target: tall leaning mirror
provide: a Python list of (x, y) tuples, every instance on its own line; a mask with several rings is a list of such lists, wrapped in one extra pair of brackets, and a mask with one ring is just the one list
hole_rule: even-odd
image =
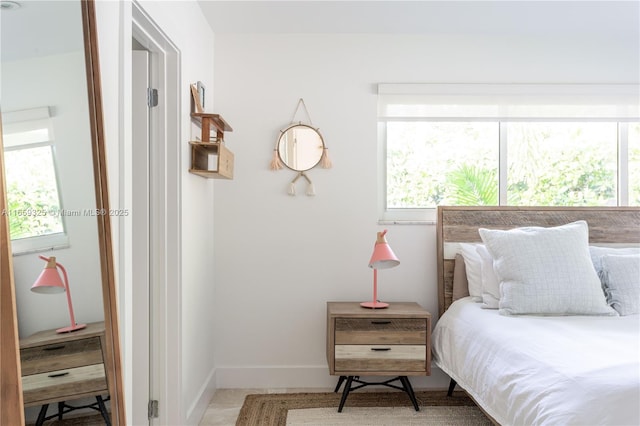
[(1, 313), (2, 319), (2, 404), (0, 419), (1, 424), (40, 423), (62, 412), (63, 418), (85, 413), (96, 416), (96, 423), (125, 424), (122, 374), (114, 276), (107, 180), (94, 0), (2, 1), (0, 12), (0, 66), (3, 176), (0, 196), (2, 211), (0, 263), (2, 267)]

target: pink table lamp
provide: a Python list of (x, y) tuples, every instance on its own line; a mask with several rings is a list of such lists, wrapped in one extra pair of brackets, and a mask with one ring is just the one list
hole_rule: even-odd
[[(67, 273), (65, 268), (61, 264), (57, 263), (55, 257), (49, 257), (39, 256), (40, 259), (47, 261), (47, 264), (31, 288), (32, 292), (47, 294), (58, 293), (66, 291), (69, 312), (71, 324), (69, 327), (64, 327), (56, 330), (57, 333), (61, 333), (70, 332), (85, 328), (87, 324), (76, 324), (73, 310)], [(62, 270), (64, 278), (64, 284), (57, 270), (58, 267)]]
[(388, 231), (386, 230), (377, 233), (377, 238), (372, 256), (369, 262), (369, 267), (374, 269), (373, 294), (373, 300), (370, 302), (363, 302), (359, 305), (363, 307), (375, 309), (388, 307), (389, 303), (379, 302), (377, 299), (377, 270), (391, 268), (400, 264), (399, 260), (395, 255), (386, 240), (385, 235)]

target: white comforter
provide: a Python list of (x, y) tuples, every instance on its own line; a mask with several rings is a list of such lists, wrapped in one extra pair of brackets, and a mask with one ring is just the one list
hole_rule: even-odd
[(501, 425), (640, 425), (640, 316), (612, 317), (575, 316), (561, 317), (538, 317), (534, 316), (510, 317), (499, 315), (496, 310), (481, 309), (480, 304), (466, 298), (453, 303), (438, 322), (433, 333), (433, 346), (434, 362), (463, 388)]

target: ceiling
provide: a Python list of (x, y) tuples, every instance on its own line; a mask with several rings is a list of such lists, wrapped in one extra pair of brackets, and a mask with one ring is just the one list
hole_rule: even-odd
[[(214, 33), (299, 33), (406, 34), (464, 34), (553, 36), (586, 35), (625, 37), (638, 44), (640, 37), (640, 0), (610, 1), (575, 0), (571, 1), (542, 0), (538, 1), (513, 0), (477, 1), (314, 1), (303, 0), (281, 1), (236, 1), (197, 0)], [(23, 5), (18, 10), (0, 10), (0, 51), (4, 61), (83, 49), (80, 23), (80, 9), (77, 2), (42, 0), (17, 0)]]
[(440, 34), (537, 35), (605, 33), (613, 35), (626, 35), (638, 37), (640, 32), (640, 1), (598, 1), (588, 0), (558, 1), (550, 0), (528, 1), (521, 0), (501, 1), (432, 1), (310, 1), (304, 0), (282, 1), (233, 1), (199, 0), (201, 8), (215, 33), (313, 33), (392, 34)]
[(65, 53), (82, 50), (84, 46), (83, 40), (81, 10), (79, 3), (68, 1), (54, 1), (18, 0), (20, 7), (10, 10), (0, 9), (0, 52), (2, 61), (7, 61), (47, 55)]

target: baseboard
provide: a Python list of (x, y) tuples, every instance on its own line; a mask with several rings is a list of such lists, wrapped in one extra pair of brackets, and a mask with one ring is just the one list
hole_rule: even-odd
[(198, 425), (204, 414), (216, 390), (217, 372), (215, 367), (209, 374), (203, 385), (198, 392), (198, 396), (191, 406), (187, 408), (186, 425)]
[[(216, 367), (216, 388), (250, 388), (267, 389), (290, 388), (316, 388), (333, 389), (337, 382), (337, 377), (329, 375), (327, 366), (270, 366)], [(449, 377), (433, 364), (431, 376), (411, 376), (411, 383), (415, 389), (447, 389), (449, 382)], [(362, 376), (363, 380), (379, 381), (380, 377), (369, 378)]]

